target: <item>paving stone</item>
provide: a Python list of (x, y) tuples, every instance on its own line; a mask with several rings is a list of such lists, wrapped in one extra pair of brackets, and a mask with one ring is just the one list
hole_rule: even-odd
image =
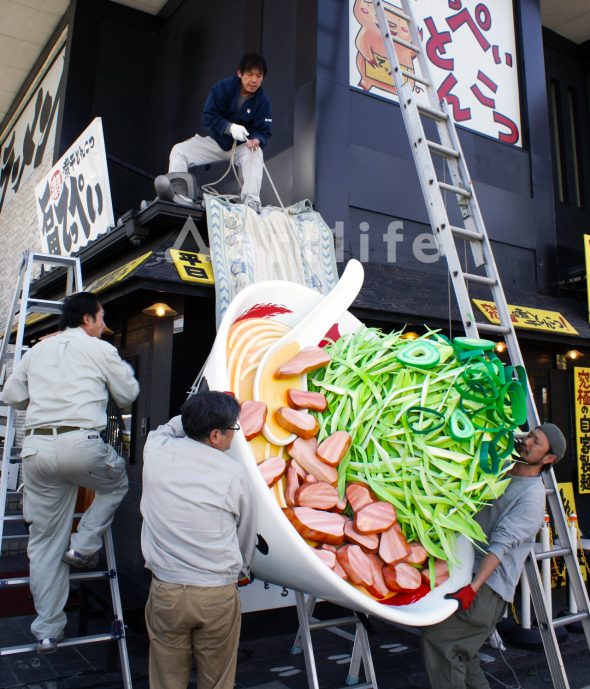
[[(10, 689), (121, 689), (121, 675), (107, 666), (108, 656), (106, 644), (95, 644), (59, 650), (50, 656), (38, 656), (33, 653), (0, 658), (0, 688)], [(303, 654), (292, 655), (290, 651), (295, 637), (294, 633), (275, 634), (271, 636), (243, 639), (239, 650), (236, 689), (307, 689), (308, 685)], [(426, 689), (428, 685), (420, 654), (418, 635), (377, 621), (373, 623), (374, 633), (369, 637), (378, 685), (383, 689)], [(508, 646), (504, 653), (485, 645), (483, 653), (492, 660), (485, 663), (485, 669), (492, 677), (509, 686), (517, 685), (510, 667), (515, 670), (522, 689), (540, 689), (552, 686), (544, 652), (518, 649)], [(344, 686), (349, 669), (348, 663), (353, 643), (322, 629), (312, 634), (320, 689), (330, 689)], [(588, 689), (588, 651), (584, 635), (570, 634), (561, 645), (571, 689)], [(145, 635), (129, 631), (128, 648), (134, 689), (148, 689), (148, 641)], [(2, 618), (0, 640), (9, 640), (11, 645), (31, 642), (29, 627), (32, 618)], [(89, 633), (105, 630), (105, 620), (90, 620)], [(76, 630), (76, 618), (71, 614), (68, 634)], [(190, 689), (196, 689), (193, 674)], [(491, 686), (501, 686), (491, 681)]]

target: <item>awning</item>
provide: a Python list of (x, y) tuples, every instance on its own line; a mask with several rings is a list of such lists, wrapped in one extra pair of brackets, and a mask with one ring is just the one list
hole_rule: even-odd
[(123, 281), (136, 280), (153, 281), (186, 285), (188, 288), (192, 285), (205, 285), (210, 286), (214, 283), (211, 261), (208, 255), (192, 251), (172, 249), (172, 242), (168, 240), (154, 250), (148, 251), (108, 271), (97, 277), (92, 278), (85, 287), (86, 290), (100, 294), (119, 286)]
[[(399, 322), (430, 325), (434, 327), (446, 327), (451, 319), (454, 326), (461, 321), (453, 289), (446, 272), (432, 273), (404, 269), (394, 265), (365, 263), (365, 281), (360, 294), (353, 306), (366, 317), (389, 319)], [(512, 287), (504, 287), (507, 303), (530, 309), (558, 312), (579, 334), (523, 330), (517, 327), (517, 336), (529, 339), (533, 338), (543, 340), (558, 338), (569, 341), (584, 339), (590, 340), (590, 325), (586, 318), (586, 304), (581, 301), (545, 295)], [(490, 291), (474, 288), (471, 297), (490, 301)], [(480, 313), (481, 321), (486, 320)]]

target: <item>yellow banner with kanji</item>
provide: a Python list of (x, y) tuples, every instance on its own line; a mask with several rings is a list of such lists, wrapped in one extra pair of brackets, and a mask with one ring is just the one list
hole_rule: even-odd
[(132, 260), (96, 279), (85, 288), (86, 291), (98, 293), (107, 289), (120, 282), (131, 274), (136, 269), (141, 265), (153, 254), (150, 251)]
[(214, 279), (211, 258), (206, 254), (191, 252), (182, 250), (170, 249), (170, 254), (181, 280), (188, 282), (192, 282), (208, 284), (214, 284)]
[[(558, 487), (559, 495), (562, 501), (566, 518), (573, 514), (577, 515), (574, 492), (574, 485), (570, 482), (558, 483)], [(559, 587), (564, 585), (567, 581), (566, 570), (565, 566), (560, 564), (562, 560), (553, 559), (551, 570), (553, 587)], [(583, 580), (587, 582), (588, 576), (588, 570), (585, 556), (580, 542), (581, 534), (579, 530), (579, 525), (576, 529), (577, 533), (576, 536), (579, 564)]]
[(577, 514), (574, 492), (573, 483), (569, 482), (565, 482), (563, 483), (558, 483), (559, 494), (563, 504), (565, 514), (567, 518), (571, 514)]
[[(579, 335), (578, 331), (567, 321), (563, 315), (558, 312), (532, 308), (523, 306), (511, 305), (509, 303), (508, 307), (512, 322), (514, 327), (523, 329), (538, 330), (545, 332), (564, 334)], [(494, 302), (476, 299), (472, 299), (473, 303), (477, 306), (489, 322), (495, 324), (500, 324), (500, 320), (498, 316), (497, 308)]]
[(578, 490), (580, 494), (590, 493), (590, 368), (574, 367), (574, 391), (575, 425), (576, 448), (578, 471)]

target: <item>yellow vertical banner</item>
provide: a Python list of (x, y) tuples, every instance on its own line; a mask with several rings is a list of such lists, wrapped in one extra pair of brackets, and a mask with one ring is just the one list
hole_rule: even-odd
[(585, 263), (586, 271), (587, 293), (587, 312), (589, 323), (590, 321), (590, 235), (585, 234), (583, 235), (584, 245)]
[(579, 494), (590, 493), (590, 368), (574, 367), (574, 394), (575, 416), (575, 429), (578, 471), (578, 490)]
[[(575, 503), (574, 488), (572, 482), (565, 482), (563, 483), (558, 483), (559, 494), (562, 501), (566, 518), (573, 514), (577, 515), (577, 511)], [(565, 584), (567, 579), (565, 566), (561, 567), (556, 563), (561, 562), (554, 559), (552, 562), (551, 572), (552, 576), (552, 587), (559, 587)], [(583, 550), (580, 543), (578, 549), (578, 555), (581, 573), (584, 581), (588, 580), (588, 572)], [(578, 533), (577, 537), (579, 541), (581, 535), (578, 527)]]

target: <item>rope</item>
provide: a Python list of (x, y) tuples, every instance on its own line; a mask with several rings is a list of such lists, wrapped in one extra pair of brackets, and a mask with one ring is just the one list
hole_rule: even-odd
[(263, 167), (266, 174), (275, 194), (278, 200), (282, 210), (285, 211), (285, 207), (284, 206), (277, 190), (265, 164), (263, 162)]
[[(215, 181), (201, 186), (204, 192), (214, 196), (222, 196), (214, 187), (219, 184), (229, 173), (232, 169), (241, 189), (243, 185), (239, 177), (234, 161), (237, 144), (235, 140), (232, 146), (230, 159), (228, 167), (221, 177)], [(236, 195), (223, 195), (224, 196), (229, 199), (240, 198)]]
[[(223, 196), (228, 200), (241, 198), (237, 195), (232, 195), (220, 194), (215, 188), (229, 173), (232, 170), (241, 189), (243, 185), (235, 165), (235, 154), (237, 147), (237, 141), (234, 140), (231, 151), (231, 154), (228, 167), (222, 176), (214, 182), (211, 182), (201, 186), (204, 192), (214, 196)], [(283, 211), (286, 210), (279, 194), (265, 163), (263, 161), (263, 169), (267, 176), (273, 190)]]

